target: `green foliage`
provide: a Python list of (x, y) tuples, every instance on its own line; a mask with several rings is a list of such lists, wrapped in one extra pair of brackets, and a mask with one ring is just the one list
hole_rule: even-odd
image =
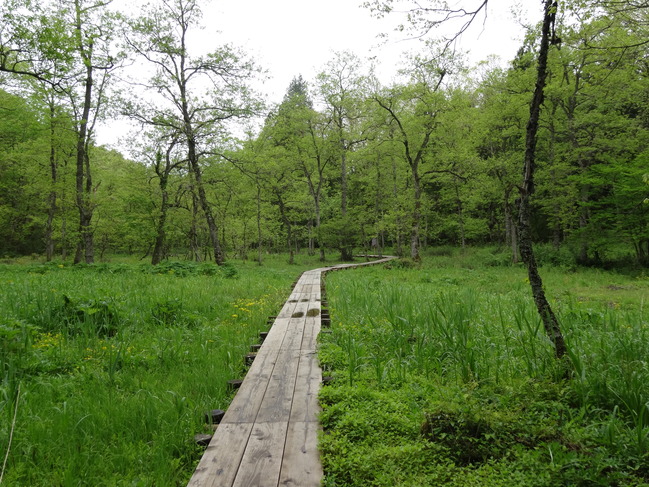
[(3, 375), (9, 372), (13, 365), (23, 357), (29, 353), (35, 338), (39, 331), (38, 327), (17, 319), (4, 319), (0, 324), (0, 356), (2, 360), (3, 370)]
[(52, 310), (51, 315), (54, 320), (55, 328), (46, 330), (66, 333), (71, 335), (82, 334), (95, 334), (100, 337), (112, 337), (117, 333), (120, 320), (119, 314), (113, 301), (110, 297), (98, 298), (72, 298), (62, 295), (63, 303)]
[[(261, 107), (248, 83), (260, 70), (237, 49), (218, 47), (206, 57), (192, 56), (173, 33), (192, 29), (200, 23), (201, 7), (193, 0), (180, 5), (149, 5), (129, 21), (130, 52), (116, 52), (112, 37), (123, 27), (122, 18), (102, 5), (79, 4), (84, 38), (96, 40), (92, 66), (109, 65), (94, 74), (107, 74), (125, 57), (145, 56), (157, 68), (175, 62), (193, 73), (189, 76), (160, 69), (150, 80), (149, 99), (120, 99), (121, 110), (152, 126), (128, 145), (134, 161), (108, 149), (88, 145), (92, 178), (85, 187), (82, 206), (75, 199), (75, 130), (82, 122), (72, 108), (78, 107), (85, 63), (70, 31), (72, 6), (14, 0), (0, 8), (6, 27), (0, 52), (0, 67), (12, 79), (0, 96), (0, 257), (39, 255), (69, 259), (79, 240), (79, 227), (73, 224), (81, 206), (94, 215), (91, 227), (81, 232), (93, 236), (98, 260), (108, 260), (113, 253), (140, 257), (156, 250), (156, 261), (189, 259), (206, 261), (214, 252), (212, 240), (217, 233), (225, 254), (245, 258), (254, 250), (261, 261), (264, 251), (339, 250), (348, 258), (374, 241), (400, 255), (435, 245), (490, 244), (512, 249), (483, 256), (497, 266), (516, 261), (515, 234), (518, 189), (529, 103), (535, 75), (535, 32), (531, 30), (512, 64), (505, 68), (489, 61), (468, 72), (459, 56), (441, 55), (431, 43), (418, 56), (407, 56), (408, 67), (388, 86), (383, 86), (352, 52), (336, 52), (313, 81), (296, 76), (279, 106), (270, 108), (262, 129), (243, 143), (234, 139), (225, 120), (249, 117)], [(636, 64), (644, 55), (642, 38), (633, 19), (622, 12), (606, 12), (584, 2), (564, 6), (576, 15), (560, 16), (561, 48), (550, 52), (548, 82), (537, 147), (533, 231), (535, 240), (559, 250), (539, 247), (541, 263), (573, 269), (576, 263), (597, 266), (646, 264), (649, 258), (647, 190), (642, 177), (646, 174), (649, 116), (645, 69)], [(174, 88), (185, 79), (191, 103), (183, 114)], [(40, 82), (20, 83), (14, 69), (33, 70)], [(30, 53), (23, 64), (13, 64), (16, 53)], [(190, 119), (193, 129), (185, 133), (181, 122)], [(597, 50), (582, 47), (597, 38)], [(188, 168), (188, 153), (198, 155)], [(606, 46), (629, 46), (621, 51)], [(220, 74), (233, 73), (227, 82)]]
[(228, 278), (232, 278), (236, 277), (237, 273), (236, 267), (230, 264), (220, 266), (210, 263), (198, 263), (190, 261), (168, 261), (155, 266), (146, 266), (142, 268), (146, 271), (155, 274), (164, 274), (175, 275), (179, 277), (186, 277), (190, 275), (199, 275), (210, 276), (221, 275)]

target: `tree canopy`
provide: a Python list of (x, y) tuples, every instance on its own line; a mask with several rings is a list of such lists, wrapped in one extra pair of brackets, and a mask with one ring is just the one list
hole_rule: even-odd
[[(486, 2), (473, 2), (454, 12), (434, 2), (413, 5), (411, 25), (428, 38), (428, 47), (410, 56), (404, 70), (387, 83), (377, 77), (370, 63), (350, 52), (335, 53), (313, 80), (296, 73), (279, 105), (267, 107), (253, 89), (262, 72), (242, 50), (216, 42), (205, 54), (192, 52), (187, 38), (201, 23), (200, 3), (195, 0), (162, 0), (148, 5), (131, 18), (115, 12), (110, 3), (88, 3), (78, 0), (34, 4), (25, 0), (13, 0), (4, 4), (0, 32), (0, 185), (0, 256), (35, 254), (93, 262), (95, 252), (149, 255), (155, 264), (171, 256), (222, 262), (228, 257), (246, 257), (254, 248), (261, 263), (265, 250), (319, 252), (322, 259), (331, 251), (349, 260), (355, 251), (392, 252), (418, 260), (422, 249), (435, 245), (493, 244), (510, 249), (511, 262), (518, 261), (521, 173), (530, 103), (537, 74), (536, 56), (542, 37), (541, 24), (531, 27), (515, 58), (505, 66), (490, 61), (468, 67), (459, 52), (448, 49), (450, 37), (435, 39), (434, 22), (456, 17), (461, 26), (482, 17)], [(646, 184), (649, 132), (646, 9), (641, 2), (569, 2), (559, 5), (550, 34), (545, 87), (536, 136), (533, 189), (529, 201), (531, 238), (578, 262), (599, 265), (622, 258), (645, 264), (649, 261), (649, 188)], [(128, 116), (141, 127), (121, 153), (96, 146), (97, 120), (110, 114)], [(408, 6), (397, 1), (368, 3), (375, 13), (385, 15)], [(138, 65), (138, 76), (129, 78), (121, 65)]]

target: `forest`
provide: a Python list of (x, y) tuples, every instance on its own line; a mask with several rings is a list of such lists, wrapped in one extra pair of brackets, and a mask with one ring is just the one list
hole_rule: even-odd
[[(356, 251), (389, 252), (418, 260), (422, 249), (438, 245), (495, 245), (508, 251), (507, 261), (519, 261), (517, 224), (530, 102), (535, 86), (540, 35), (539, 26), (531, 26), (515, 58), (504, 67), (492, 58), (472, 66), (444, 40), (430, 35), (389, 84), (379, 81), (368, 61), (351, 52), (336, 52), (315, 79), (306, 80), (297, 72), (279, 105), (269, 105), (253, 89), (263, 72), (246, 53), (230, 45), (215, 46), (207, 55), (192, 54), (188, 40), (202, 20), (199, 0), (162, 0), (130, 15), (116, 11), (109, 2), (9, 0), (0, 11), (0, 258), (37, 255), (53, 260), (93, 263), (110, 255), (129, 254), (158, 263), (170, 257), (222, 263), (229, 257), (262, 260), (269, 251), (333, 255), (348, 261)], [(646, 265), (649, 259), (648, 153), (649, 105), (646, 8), (639, 2), (563, 2), (553, 21), (544, 96), (537, 132), (530, 231), (534, 242), (564, 263)], [(97, 130), (119, 117), (135, 122), (139, 128), (120, 152), (96, 144)], [(367, 6), (378, 15), (390, 11), (390, 2)]]

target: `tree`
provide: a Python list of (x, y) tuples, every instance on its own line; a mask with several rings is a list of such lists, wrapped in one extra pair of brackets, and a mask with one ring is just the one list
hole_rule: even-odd
[(87, 263), (94, 263), (94, 249), (92, 221), (94, 207), (92, 199), (95, 187), (92, 179), (90, 149), (96, 122), (102, 116), (108, 97), (107, 90), (112, 71), (119, 66), (122, 55), (115, 47), (115, 35), (118, 31), (120, 16), (108, 10), (109, 1), (93, 3), (88, 0), (66, 0), (56, 3), (42, 3), (34, 4), (28, 0), (11, 0), (1, 12), (4, 27), (0, 33), (0, 71), (36, 79), (51, 86), (66, 99), (66, 110), (70, 113), (76, 137), (76, 203), (79, 214), (79, 239), (75, 256), (75, 264), (83, 260)]
[[(482, 177), (483, 183), (478, 191), (488, 200), (493, 201), (493, 205), (500, 209), (491, 219), (498, 220), (497, 214), (502, 214), (501, 232), (497, 238), (504, 241), (511, 249), (513, 263), (519, 263), (518, 236), (516, 218), (515, 198), (520, 177), (520, 155), (523, 151), (525, 134), (524, 130), (530, 94), (529, 86), (532, 72), (526, 68), (530, 62), (531, 53), (522, 48), (508, 71), (498, 67), (488, 69), (478, 89), (479, 98), (480, 140), (476, 149), (482, 161)], [(491, 239), (496, 241), (496, 236), (492, 233)], [(492, 227), (500, 224), (494, 221)]]
[(410, 243), (410, 257), (416, 261), (421, 260), (419, 251), (422, 214), (422, 165), (430, 155), (433, 133), (438, 125), (437, 117), (446, 107), (446, 99), (440, 88), (448, 72), (446, 66), (436, 61), (426, 61), (420, 58), (413, 58), (413, 78), (411, 84), (404, 86), (395, 86), (383, 93), (376, 94), (373, 99), (386, 112), (387, 122), (395, 125), (394, 135), (402, 150), (402, 156), (410, 169), (412, 188), (412, 200)]
[[(326, 116), (333, 129), (328, 135), (334, 140), (340, 166), (341, 216), (343, 227), (348, 228), (353, 220), (347, 217), (348, 205), (348, 160), (351, 152), (366, 139), (362, 132), (361, 123), (363, 116), (361, 99), (365, 92), (366, 78), (358, 74), (361, 69), (360, 58), (349, 52), (340, 52), (335, 54), (334, 59), (327, 64), (325, 70), (318, 75), (319, 92), (325, 103), (326, 109)], [(353, 246), (341, 239), (341, 260), (348, 261), (353, 259), (352, 250)]]
[(567, 350), (558, 320), (547, 299), (532, 246), (531, 223), (531, 212), (530, 199), (534, 191), (534, 181), (536, 158), (536, 147), (540, 113), (546, 84), (548, 56), (551, 44), (557, 40), (553, 35), (554, 24), (557, 12), (557, 3), (550, 0), (545, 0), (544, 11), (537, 65), (537, 74), (534, 92), (530, 105), (530, 114), (526, 129), (525, 153), (523, 169), (523, 179), (520, 187), (518, 228), (519, 232), (519, 246), (522, 259), (527, 267), (529, 280), (535, 304), (545, 328), (546, 333), (554, 345), (556, 358), (561, 358), (566, 354)]
[(278, 108), (277, 113), (273, 120), (272, 130), (275, 143), (282, 146), (293, 162), (288, 164), (295, 164), (296, 168), (302, 175), (313, 203), (313, 213), (315, 238), (309, 235), (309, 250), (313, 253), (316, 240), (319, 248), (321, 261), (325, 261), (325, 245), (321, 232), (321, 211), (324, 186), (327, 180), (325, 171), (332, 161), (331, 151), (327, 139), (327, 121), (313, 109), (313, 104), (309, 95), (307, 83), (300, 76), (293, 79), (282, 102)]
[(198, 26), (202, 15), (198, 0), (162, 0), (161, 6), (148, 6), (141, 17), (131, 23), (132, 32), (128, 39), (128, 44), (155, 72), (145, 86), (151, 101), (129, 100), (124, 113), (143, 124), (160, 128), (175, 134), (179, 144), (184, 144), (189, 171), (193, 178), (197, 199), (206, 221), (215, 262), (222, 265), (225, 258), (219, 236), (219, 230), (211, 202), (208, 197), (203, 176), (205, 156), (215, 152), (215, 147), (228, 137), (224, 133), (227, 121), (252, 116), (260, 107), (260, 103), (254, 97), (248, 86), (248, 82), (259, 70), (235, 48), (227, 44), (204, 56), (191, 56), (189, 39), (192, 29)]
[(38, 119), (38, 112), (21, 98), (0, 90), (0, 255), (11, 255), (25, 253), (35, 253), (40, 250), (43, 234), (34, 217), (44, 211), (44, 202), (38, 193), (44, 184), (43, 175), (39, 170), (39, 163), (43, 162), (44, 156), (42, 149), (46, 143), (46, 128)]
[[(646, 66), (638, 63), (647, 49), (642, 46), (643, 40), (628, 27), (628, 22), (619, 16), (611, 18), (596, 16), (587, 21), (563, 26), (561, 30), (562, 48), (550, 58), (551, 68), (556, 74), (549, 79), (548, 90), (549, 111), (558, 108), (547, 126), (553, 131), (547, 136), (552, 142), (550, 157), (557, 160), (555, 166), (563, 167), (562, 182), (546, 189), (541, 185), (542, 199), (550, 203), (557, 200), (555, 194), (560, 187), (567, 188), (562, 193), (577, 197), (577, 211), (565, 210), (567, 222), (571, 213), (578, 214), (578, 220), (573, 223), (572, 239), (579, 244), (579, 261), (585, 264), (597, 262), (606, 250), (624, 238), (636, 248), (644, 229), (642, 214), (633, 210), (633, 198), (624, 202), (611, 196), (637, 191), (638, 184), (630, 184), (633, 178), (617, 177), (628, 173), (631, 167), (638, 164), (638, 155), (646, 148), (647, 126), (644, 116), (647, 112)], [(604, 46), (627, 46), (623, 48), (597, 49), (593, 44)], [(639, 261), (643, 258), (636, 252)]]
[(165, 257), (167, 242), (167, 224), (169, 211), (173, 207), (178, 206), (178, 202), (172, 200), (172, 194), (170, 194), (170, 184), (173, 173), (178, 172), (181, 166), (186, 165), (186, 161), (178, 149), (178, 134), (168, 134), (161, 130), (154, 129), (145, 134), (144, 142), (137, 144), (137, 156), (152, 169), (158, 184), (157, 202), (153, 205), (157, 208), (154, 218), (155, 233), (151, 261), (151, 265), (158, 265)]
[[(527, 267), (533, 297), (547, 334), (554, 345), (556, 356), (560, 358), (566, 354), (566, 347), (557, 318), (546, 298), (533, 250), (530, 226), (531, 218), (530, 198), (534, 190), (534, 179), (537, 137), (541, 109), (547, 77), (547, 67), (550, 45), (561, 43), (555, 33), (555, 21), (558, 10), (558, 2), (551, 0), (544, 0), (544, 10), (538, 54), (536, 83), (530, 104), (530, 113), (526, 131), (525, 153), (523, 167), (523, 179), (520, 187), (518, 228), (519, 232), (519, 246), (522, 258)], [(486, 12), (487, 0), (482, 0), (472, 3), (473, 7), (449, 7), (443, 2), (432, 0), (428, 3), (410, 2), (410, 7), (406, 9), (408, 20), (420, 37), (428, 35), (432, 29), (450, 21), (460, 21), (460, 27), (452, 35), (444, 41), (447, 49), (473, 22), (481, 12)], [(394, 4), (400, 0), (377, 0), (366, 3), (374, 12), (383, 15), (392, 11)]]

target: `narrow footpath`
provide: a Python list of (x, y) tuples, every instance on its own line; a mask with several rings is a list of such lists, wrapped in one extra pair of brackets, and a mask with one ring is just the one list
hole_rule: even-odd
[(266, 336), (234, 398), (221, 421), (188, 485), (190, 487), (316, 487), (320, 486), (323, 474), (317, 446), (319, 405), (317, 396), (323, 379), (316, 355), (316, 341), (322, 325), (322, 274), (331, 271), (386, 262), (394, 257), (387, 257), (373, 261), (356, 264), (345, 264), (311, 270), (302, 274)]

